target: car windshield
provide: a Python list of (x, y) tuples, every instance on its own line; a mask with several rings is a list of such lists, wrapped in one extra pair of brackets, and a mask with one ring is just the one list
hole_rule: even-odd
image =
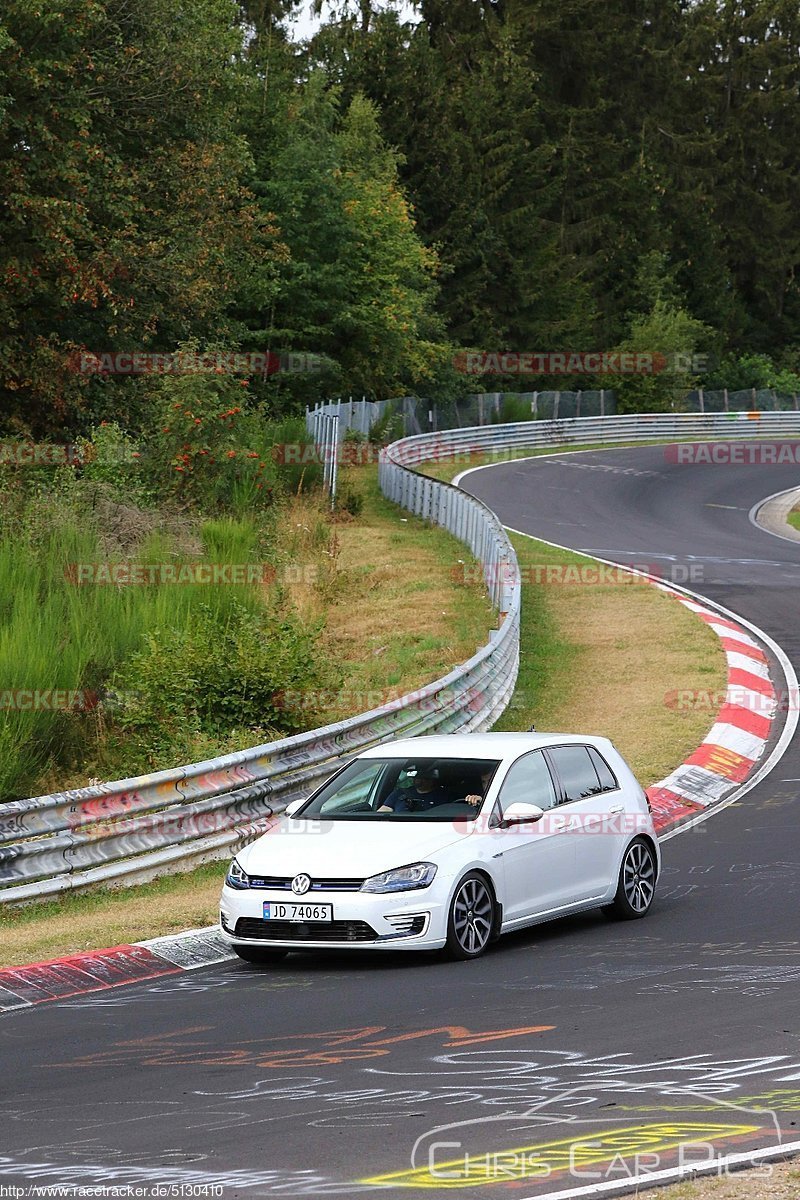
[(370, 758), (353, 761), (293, 815), (295, 819), (323, 818), (332, 820), (435, 821), (475, 820), (499, 762), (495, 760), (453, 758), (416, 758)]

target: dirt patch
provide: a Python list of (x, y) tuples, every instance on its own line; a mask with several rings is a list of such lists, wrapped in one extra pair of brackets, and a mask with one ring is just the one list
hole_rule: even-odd
[(98, 486), (91, 499), (93, 515), (100, 533), (100, 545), (103, 553), (110, 558), (135, 555), (144, 542), (155, 533), (166, 535), (171, 539), (175, 553), (182, 557), (200, 557), (203, 553), (203, 547), (199, 532), (199, 523), (187, 514), (163, 509), (145, 509), (115, 501), (102, 486)]

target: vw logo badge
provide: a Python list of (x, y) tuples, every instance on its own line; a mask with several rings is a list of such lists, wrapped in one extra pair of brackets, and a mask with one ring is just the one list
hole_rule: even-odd
[(297, 895), (303, 895), (309, 890), (311, 883), (310, 877), (305, 874), (299, 874), (292, 880), (291, 887), (292, 892)]

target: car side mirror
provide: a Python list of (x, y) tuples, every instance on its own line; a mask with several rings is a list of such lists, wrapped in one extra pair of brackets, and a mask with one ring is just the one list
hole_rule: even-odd
[(284, 810), (284, 815), (291, 818), (300, 808), (305, 802), (305, 798), (300, 798), (292, 801), (288, 804)]
[(510, 805), (503, 813), (502, 828), (511, 826), (539, 822), (544, 816), (544, 810), (537, 805), (523, 802), (517, 802)]

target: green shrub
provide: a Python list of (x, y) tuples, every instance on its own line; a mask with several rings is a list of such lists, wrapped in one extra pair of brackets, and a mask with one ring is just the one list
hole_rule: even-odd
[[(248, 409), (247, 380), (224, 373), (220, 366), (219, 373), (169, 374), (153, 379), (152, 386), (154, 425), (147, 435), (146, 468), (160, 495), (177, 499), (210, 510), (228, 507), (237, 512), (249, 511), (272, 503), (274, 491), (272, 464), (257, 446), (260, 422), (256, 413)], [(196, 351), (195, 346), (183, 347), (186, 353)]]
[(152, 502), (154, 495), (152, 488), (147, 488), (142, 470), (142, 452), (139, 444), (115, 422), (103, 422), (91, 429), (89, 438), (79, 438), (78, 445), (81, 460), (80, 477), (87, 482), (103, 484), (116, 499), (128, 503)]
[(362, 513), (364, 505), (364, 497), (362, 493), (349, 487), (342, 490), (336, 497), (336, 509), (345, 512), (354, 517), (358, 516)]
[(246, 730), (266, 727), (291, 732), (313, 725), (314, 704), (306, 701), (321, 684), (317, 645), (319, 626), (305, 627), (295, 618), (286, 614), (279, 619), (235, 604), (222, 625), (213, 610), (199, 605), (182, 624), (156, 628), (146, 636), (144, 648), (132, 655), (115, 676), (113, 688), (119, 700), (114, 722), (130, 741), (134, 762), (146, 757), (154, 765), (180, 761), (186, 742), (211, 733), (218, 740), (239, 729), (249, 745)]

